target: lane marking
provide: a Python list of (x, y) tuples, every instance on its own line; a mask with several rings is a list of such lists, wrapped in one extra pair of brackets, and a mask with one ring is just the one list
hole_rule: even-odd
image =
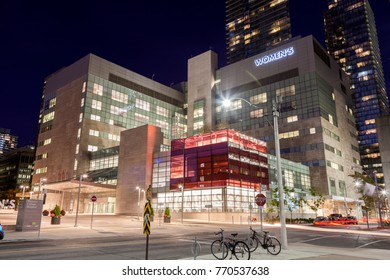
[(384, 240), (379, 240), (367, 243), (357, 247), (355, 248), (362, 248), (372, 244), (377, 243), (385, 240), (383, 239)]
[(299, 241), (298, 243), (303, 243), (312, 241), (317, 240), (328, 238), (339, 237), (342, 235), (335, 235), (333, 236), (323, 236), (310, 239), (306, 240)]

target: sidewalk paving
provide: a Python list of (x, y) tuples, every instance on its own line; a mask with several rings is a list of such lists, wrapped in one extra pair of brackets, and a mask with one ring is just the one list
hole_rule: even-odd
[[(74, 222), (74, 215), (66, 215), (60, 225), (50, 225), (50, 217), (43, 217), (40, 231), (15, 231), (16, 215), (6, 215), (0, 215), (0, 222), (4, 225), (6, 230), (5, 237), (1, 242), (14, 242), (34, 240), (73, 238), (97, 237), (118, 236), (127, 236), (129, 233), (142, 232), (142, 222), (136, 217), (108, 215), (98, 215), (94, 220), (92, 229), (90, 228), (89, 218), (81, 215), (82, 221), (76, 228)], [(251, 260), (361, 260), (390, 260), (390, 250), (373, 249), (363, 248), (344, 248), (319, 246), (298, 242), (288, 244), (288, 250), (282, 249), (281, 253), (276, 256), (269, 254), (266, 250), (259, 248), (251, 254)], [(390, 237), (390, 229), (374, 230), (366, 230), (366, 226), (360, 226), (360, 229), (352, 229), (322, 228), (305, 225), (287, 225), (288, 228), (305, 228), (306, 230), (336, 232), (375, 236), (382, 238)], [(153, 224), (154, 231), (165, 232), (171, 230), (176, 230), (183, 225), (179, 222), (165, 225), (159, 221), (154, 221)], [(197, 260), (217, 260), (209, 251), (210, 244), (205, 242), (200, 242), (201, 246), (201, 255), (197, 257)], [(187, 228), (192, 226), (196, 227), (208, 224), (203, 221), (189, 220), (185, 220), (185, 224)], [(280, 225), (274, 225), (266, 224), (264, 226), (277, 228)], [(213, 223), (218, 227), (229, 223)], [(184, 260), (192, 260), (195, 258), (187, 258)]]

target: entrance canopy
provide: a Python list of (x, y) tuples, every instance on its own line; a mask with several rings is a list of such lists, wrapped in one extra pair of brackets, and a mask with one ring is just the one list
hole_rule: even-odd
[(113, 191), (117, 190), (115, 185), (104, 184), (94, 183), (95, 182), (81, 181), (81, 184), (79, 180), (71, 179), (73, 180), (60, 182), (52, 183), (45, 184), (43, 188), (48, 190), (55, 191), (74, 192), (78, 192), (80, 187), (80, 192), (83, 193), (99, 193), (104, 192)]

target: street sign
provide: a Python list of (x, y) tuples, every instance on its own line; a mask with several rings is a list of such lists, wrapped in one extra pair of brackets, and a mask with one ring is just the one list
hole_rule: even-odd
[(95, 195), (91, 197), (91, 201), (94, 202), (98, 201), (97, 200), (97, 197)]
[(151, 207), (151, 202), (148, 200), (145, 204), (144, 211), (144, 215), (143, 232), (144, 234), (149, 235), (150, 233), (150, 221)]
[(258, 206), (264, 206), (265, 202), (266, 204), (266, 199), (265, 195), (260, 193), (261, 194), (257, 194), (255, 198), (255, 201)]

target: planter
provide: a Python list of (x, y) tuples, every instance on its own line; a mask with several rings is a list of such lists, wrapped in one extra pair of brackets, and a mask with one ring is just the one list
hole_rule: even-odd
[(170, 223), (171, 221), (171, 217), (164, 217), (164, 223)]
[(51, 224), (60, 224), (61, 220), (61, 217), (58, 217), (54, 216), (52, 217), (51, 218)]

